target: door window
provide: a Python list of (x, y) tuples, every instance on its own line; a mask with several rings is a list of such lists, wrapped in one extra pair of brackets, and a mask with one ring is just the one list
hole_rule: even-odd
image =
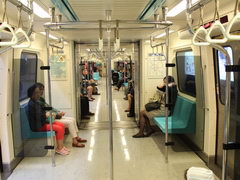
[(22, 52), (20, 62), (20, 74), (19, 95), (19, 99), (20, 101), (25, 99), (29, 96), (27, 96), (27, 91), (29, 87), (36, 83), (37, 77), (37, 63), (38, 59), (37, 54), (33, 53)]
[(194, 53), (190, 50), (186, 51), (176, 52), (176, 59), (178, 78), (178, 86), (180, 91), (191, 96), (196, 97), (196, 91), (195, 72), (195, 60), (193, 54)]

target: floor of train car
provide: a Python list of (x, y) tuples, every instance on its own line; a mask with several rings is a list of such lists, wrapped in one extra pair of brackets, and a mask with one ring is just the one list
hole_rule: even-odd
[[(149, 138), (144, 138), (136, 139), (131, 136), (139, 131), (133, 118), (127, 118), (125, 111), (127, 105), (127, 101), (123, 100), (124, 94), (123, 90), (117, 91), (113, 89), (113, 124), (114, 128), (113, 132), (114, 150), (114, 180), (184, 180), (184, 171), (191, 166), (206, 167), (205, 163), (180, 140), (174, 138), (175, 146), (169, 149), (169, 163), (165, 164), (164, 149), (164, 135), (159, 131), (155, 133)], [(99, 84), (99, 90), (101, 95), (95, 96), (96, 100), (90, 103), (91, 111), (96, 114), (89, 120), (84, 120), (81, 125), (80, 136), (89, 140), (88, 141), (85, 148), (71, 148), (71, 154), (67, 156), (56, 155), (56, 167), (51, 167), (51, 157), (31, 158), (24, 158), (10, 176), (8, 180), (56, 180), (54, 179), (62, 180), (66, 179), (73, 180), (81, 179), (82, 180), (105, 180), (109, 179), (109, 145), (108, 141), (109, 137), (106, 98), (106, 84), (103, 78)], [(68, 136), (65, 143), (67, 147), (71, 147), (71, 137)]]

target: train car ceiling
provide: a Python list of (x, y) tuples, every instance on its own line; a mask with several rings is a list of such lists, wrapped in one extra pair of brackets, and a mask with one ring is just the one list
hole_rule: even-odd
[(138, 20), (145, 20), (149, 18), (150, 17), (155, 14), (156, 10), (162, 6), (166, 1), (167, 0), (150, 0), (146, 7), (144, 9), (141, 13), (137, 19)]
[(70, 4), (67, 0), (51, 0), (55, 7), (57, 7), (62, 14), (70, 21), (80, 21), (78, 17), (72, 8)]

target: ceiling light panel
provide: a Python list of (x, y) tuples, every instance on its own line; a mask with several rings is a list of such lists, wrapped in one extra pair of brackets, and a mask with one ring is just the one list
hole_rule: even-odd
[[(174, 17), (179, 14), (185, 10), (186, 10), (187, 2), (186, 0), (181, 0), (181, 2), (179, 3), (168, 12), (167, 16), (170, 17)], [(200, 0), (192, 0), (192, 4), (194, 4)]]
[[(50, 18), (50, 15), (47, 13), (49, 12), (47, 12), (39, 5), (35, 2), (33, 2), (33, 10), (34, 14), (35, 14), (41, 18)], [(18, 0), (26, 6), (28, 6), (28, 0)]]

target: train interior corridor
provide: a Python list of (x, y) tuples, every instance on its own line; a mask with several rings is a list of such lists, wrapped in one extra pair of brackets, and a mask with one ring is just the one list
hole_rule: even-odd
[(220, 180), (240, 180), (240, 50), (240, 0), (64, 0), (0, 0), (0, 180), (66, 180)]
[[(169, 151), (169, 163), (165, 164), (164, 149), (164, 134), (159, 130), (154, 133), (151, 137), (136, 139), (132, 137), (138, 130), (136, 121), (132, 118), (128, 118), (125, 111), (127, 105), (127, 101), (123, 100), (124, 96), (124, 88), (117, 91), (112, 88), (113, 96), (113, 122), (114, 176), (116, 180), (126, 180), (130, 179), (147, 180), (158, 180), (159, 178), (167, 180), (184, 180), (184, 174), (185, 170), (192, 166), (201, 167), (206, 167), (205, 163), (177, 136), (173, 136), (175, 144)], [(85, 120), (81, 123), (79, 135), (88, 140), (85, 148), (71, 148), (71, 154), (67, 156), (62, 156), (56, 155), (56, 167), (51, 167), (50, 156), (42, 157), (28, 157), (24, 158), (13, 172), (9, 179), (10, 180), (16, 179), (21, 180), (34, 180), (69, 179), (100, 180), (105, 180), (109, 179), (109, 125), (107, 113), (106, 94), (106, 78), (102, 78), (99, 82), (99, 91), (100, 95), (95, 95), (95, 101), (90, 102), (91, 112), (96, 113), (89, 120)], [(67, 147), (71, 147), (71, 137), (68, 135), (65, 141)]]

